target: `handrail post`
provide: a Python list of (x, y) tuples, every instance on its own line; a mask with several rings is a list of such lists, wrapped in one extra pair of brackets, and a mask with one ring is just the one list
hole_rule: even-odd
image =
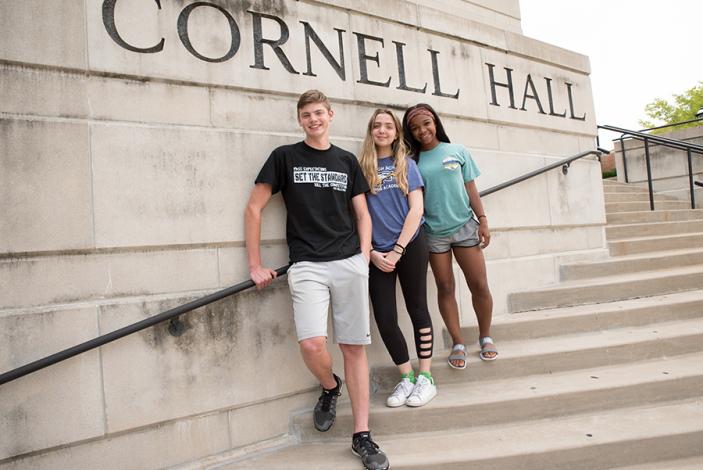
[(620, 140), (622, 153), (622, 157), (624, 174), (625, 183), (629, 183), (628, 173), (626, 159), (626, 152), (625, 147), (624, 138), (622, 135), (619, 140)]
[(688, 166), (689, 182), (690, 192), (691, 204), (691, 208), (695, 210), (695, 198), (693, 178), (692, 159), (692, 155), (690, 147), (687, 151)]
[(644, 139), (645, 147), (645, 154), (648, 183), (649, 198), (650, 206), (650, 210), (654, 210), (653, 185), (649, 147), (649, 140), (646, 136)]

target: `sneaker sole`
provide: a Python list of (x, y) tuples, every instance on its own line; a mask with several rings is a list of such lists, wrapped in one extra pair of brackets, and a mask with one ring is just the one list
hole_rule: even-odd
[(394, 408), (400, 407), (406, 405), (407, 401), (405, 402), (404, 402), (396, 404), (391, 404), (387, 402), (386, 403), (387, 407)]
[[(351, 448), (352, 454), (361, 459), (362, 457), (361, 455), (356, 452), (353, 448)], [(381, 469), (378, 470), (388, 470), (390, 469), (390, 465), (389, 465), (385, 467)], [(365, 466), (365, 468), (369, 468), (367, 467)], [(363, 462), (362, 463), (363, 465)]]

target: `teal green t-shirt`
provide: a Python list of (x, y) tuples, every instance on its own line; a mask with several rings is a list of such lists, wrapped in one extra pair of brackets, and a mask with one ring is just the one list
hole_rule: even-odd
[(433, 150), (420, 152), (418, 167), (425, 183), (424, 204), (425, 229), (427, 233), (437, 236), (448, 236), (456, 232), (469, 221), (473, 214), (465, 187), (465, 183), (474, 180), (480, 173), (469, 152), (463, 145), (440, 142)]

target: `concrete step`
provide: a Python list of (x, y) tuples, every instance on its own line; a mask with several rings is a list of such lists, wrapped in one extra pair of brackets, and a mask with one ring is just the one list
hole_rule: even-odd
[[(495, 317), (491, 327), (491, 333), (497, 342), (510, 341), (522, 341), (545, 337), (602, 331), (611, 328), (636, 327), (655, 323), (698, 318), (703, 317), (703, 289), (699, 289), (656, 296), (644, 297), (598, 304), (590, 304), (567, 307), (563, 307), (516, 313)], [(478, 340), (478, 327), (474, 325), (462, 327), (462, 335), (469, 344)], [(444, 349), (451, 347), (451, 337), (444, 331)], [(470, 344), (469, 349), (473, 351), (478, 359), (478, 347)]]
[[(608, 193), (604, 193), (604, 198), (606, 203), (633, 202), (649, 202), (649, 197), (648, 192), (630, 192)], [(655, 199), (655, 204), (660, 201), (675, 201), (676, 197), (664, 195), (655, 194), (654, 201)]]
[[(568, 468), (585, 470), (602, 469), (679, 458), (698, 457), (702, 453), (703, 425), (703, 400), (687, 400), (652, 406), (618, 409), (522, 423), (508, 426), (500, 424), (446, 433), (421, 433), (376, 439), (389, 457), (392, 469), (440, 468), (444, 470), (466, 470), (490, 468), (494, 470), (535, 470)], [(349, 450), (351, 440), (347, 437), (295, 446), (218, 467), (223, 470), (260, 468), (294, 470), (335, 469), (340, 470), (361, 468), (358, 460)]]
[(509, 294), (508, 299), (509, 311), (518, 312), (558, 307), (565, 307), (590, 303), (602, 303), (630, 298), (643, 297), (683, 291), (699, 289), (703, 284), (703, 266), (673, 268), (657, 271), (616, 275), (584, 280), (568, 281), (548, 287), (513, 293)]
[[(385, 403), (388, 392), (372, 394), (370, 425), (376, 436), (389, 436), (406, 434), (470, 428), (492, 424), (509, 423), (624, 407), (628, 407), (701, 397), (703, 387), (703, 352), (649, 361), (555, 373), (505, 379), (476, 381), (469, 383), (437, 383), (438, 394), (430, 403), (420, 408), (401, 407), (389, 408)], [(293, 426), (303, 441), (327, 440), (331, 437), (344, 438), (353, 427), (353, 419), (349, 403), (339, 406), (334, 427), (324, 434), (315, 431), (312, 425), (312, 412), (306, 412), (294, 417)]]
[(671, 221), (667, 222), (652, 222), (636, 224), (627, 224), (617, 225), (613, 224), (606, 226), (606, 238), (610, 241), (627, 238), (666, 235), (670, 235), (699, 232), (703, 233), (703, 219), (698, 220)]
[(591, 278), (644, 271), (659, 270), (686, 266), (703, 265), (703, 249), (688, 249), (684, 250), (673, 250), (615, 257), (603, 260), (560, 265), (560, 280), (565, 281)]
[[(651, 209), (648, 201), (646, 202), (627, 202), (605, 203), (605, 209), (607, 214), (623, 212), (643, 211)], [(682, 201), (655, 201), (654, 210), (677, 210), (690, 209), (690, 202)]]
[(685, 459), (666, 460), (659, 462), (642, 464), (623, 467), (618, 467), (612, 470), (699, 470), (703, 469), (703, 456), (689, 458)]
[[(703, 318), (697, 310), (696, 317), (683, 320), (599, 330), (529, 339), (505, 340), (495, 337), (500, 359), (492, 362), (484, 362), (478, 359), (478, 345), (468, 344), (468, 364), (465, 370), (453, 370), (446, 362), (449, 350), (435, 351), (432, 368), (432, 374), (438, 384), (463, 383), (510, 378), (619, 364), (633, 361), (700, 352), (703, 338)], [(373, 392), (390, 392), (398, 381), (397, 367), (390, 365), (373, 369), (371, 375)], [(693, 310), (686, 315), (694, 315)]]
[(616, 185), (610, 184), (608, 185), (604, 184), (603, 186), (604, 194), (625, 193), (639, 193), (648, 194), (648, 190), (646, 186), (644, 187), (624, 185)]
[(650, 211), (648, 207), (642, 211), (623, 212), (606, 214), (607, 224), (634, 224), (672, 221), (691, 220), (699, 220), (703, 219), (703, 209), (698, 209), (660, 210)]
[(603, 186), (604, 192), (648, 192), (648, 189), (646, 183), (644, 185), (624, 183), (615, 181), (609, 181), (603, 180)]
[(648, 236), (632, 238), (626, 238), (613, 241), (608, 241), (609, 252), (611, 256), (623, 256), (640, 253), (665, 251), (663, 250), (698, 249), (703, 248), (703, 232), (694, 232), (675, 235), (659, 236)]

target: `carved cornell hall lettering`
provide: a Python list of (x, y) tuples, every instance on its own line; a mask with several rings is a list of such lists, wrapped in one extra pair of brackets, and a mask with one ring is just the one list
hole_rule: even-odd
[[(317, 51), (342, 81), (347, 81), (344, 44), (346, 30), (335, 27), (331, 28), (336, 32), (336, 44), (327, 45), (309, 22), (301, 20), (295, 25), (303, 31), (306, 64), (293, 64), (283, 49), (290, 39), (290, 25), (274, 14), (245, 10), (251, 17), (252, 56), (254, 61), (248, 68), (263, 70), (270, 70), (266, 60), (277, 60), (290, 75), (318, 76), (313, 69), (313, 48)], [(198, 1), (188, 4), (180, 11), (175, 26), (182, 45), (190, 54), (202, 61), (214, 63), (226, 62), (234, 57), (240, 49), (242, 33), (235, 17), (226, 8), (211, 2)], [(537, 82), (527, 73), (523, 86), (517, 89), (513, 79), (513, 69), (504, 66), (504, 78), (496, 78), (495, 65), (487, 62), (485, 71), (491, 92), (490, 105), (500, 107), (497, 90), (503, 89), (503, 97), (507, 93), (509, 110), (528, 111), (528, 106), (539, 114), (584, 121), (587, 115), (579, 115), (574, 108), (573, 84), (565, 82), (568, 105), (568, 116), (566, 106), (555, 104), (552, 79), (547, 76)], [(396, 81), (392, 75), (379, 76), (382, 70), (381, 52), (387, 45), (387, 39), (352, 30), (351, 37), (355, 39), (358, 74), (356, 83), (385, 88), (393, 87), (398, 90), (421, 94), (428, 94), (428, 82), (415, 78), (411, 80), (406, 74), (405, 43), (395, 40), (390, 40), (394, 47), (397, 74)], [(229, 29), (222, 32), (229, 35), (229, 50), (219, 57), (210, 57), (197, 50), (190, 39), (189, 21), (192, 13), (198, 8), (211, 8), (226, 19)], [(173, 47), (162, 37), (148, 47), (139, 47), (129, 43), (121, 35), (116, 25), (115, 12), (118, 0), (104, 0), (102, 6), (102, 19), (106, 31), (113, 41), (123, 48), (136, 53), (145, 54), (162, 53), (166, 47)], [(427, 66), (419, 68), (432, 70), (431, 94), (442, 98), (459, 99), (461, 89), (450, 92), (443, 90), (440, 75), (440, 51), (427, 48)], [(162, 11), (162, 0), (144, 1)]]

